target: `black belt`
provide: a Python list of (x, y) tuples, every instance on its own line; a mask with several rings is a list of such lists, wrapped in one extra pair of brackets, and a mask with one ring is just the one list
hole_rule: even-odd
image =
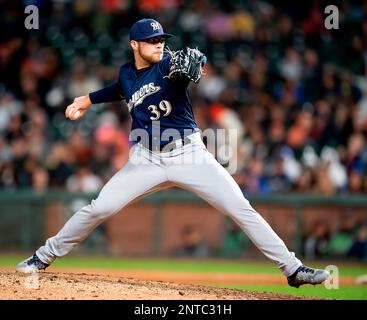
[[(149, 145), (139, 142), (140, 144), (151, 151), (156, 152), (169, 152), (191, 143), (192, 141), (186, 136), (187, 137), (177, 139), (162, 145), (163, 144), (157, 144), (159, 143), (154, 144), (150, 141), (149, 140)], [(179, 142), (181, 139), (181, 143)]]

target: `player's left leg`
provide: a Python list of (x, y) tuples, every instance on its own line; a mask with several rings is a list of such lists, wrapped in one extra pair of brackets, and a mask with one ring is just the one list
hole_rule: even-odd
[(112, 216), (122, 211), (127, 206), (150, 194), (160, 190), (169, 186), (166, 178), (165, 171), (156, 157), (150, 155), (149, 151), (141, 147), (136, 145), (132, 150), (130, 158), (126, 165), (117, 172), (103, 187), (100, 191), (97, 198), (92, 200), (91, 203), (81, 208), (73, 214), (56, 235), (47, 239), (45, 244), (38, 249), (33, 256), (19, 263), (16, 267), (17, 272), (28, 273), (47, 268), (56, 258), (60, 258), (65, 256), (85, 239), (99, 225)]
[[(302, 265), (301, 261), (296, 258), (294, 253), (289, 251), (285, 244), (262, 217), (250, 204), (243, 194), (236, 182), (231, 176), (214, 158), (205, 148), (198, 148), (191, 152), (197, 155), (191, 157), (194, 161), (190, 164), (187, 160), (180, 164), (177, 160), (175, 164), (173, 159), (168, 159), (167, 162), (171, 162), (167, 170), (169, 180), (173, 182), (177, 185), (198, 195), (220, 211), (228, 215), (236, 222), (263, 254), (276, 263), (285, 276), (289, 277), (297, 273), (300, 269)], [(185, 157), (190, 157), (188, 151)]]

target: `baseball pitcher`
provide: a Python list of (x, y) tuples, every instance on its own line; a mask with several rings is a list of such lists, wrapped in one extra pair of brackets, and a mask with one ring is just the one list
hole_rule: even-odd
[(164, 32), (160, 23), (152, 19), (143, 19), (136, 22), (130, 29), (130, 44), (135, 60), (120, 67), (118, 80), (111, 85), (85, 96), (78, 97), (66, 108), (65, 115), (71, 120), (79, 120), (93, 104), (125, 100), (132, 118), (132, 125), (130, 137), (132, 144), (128, 163), (112, 177), (101, 190), (97, 198), (74, 214), (57, 234), (51, 238), (30, 257), (16, 266), (16, 271), (26, 273), (37, 272), (46, 268), (57, 258), (65, 256), (100, 224), (126, 206), (151, 193), (174, 186), (189, 190), (205, 200), (214, 207), (234, 220), (265, 256), (274, 261), (287, 278), (290, 286), (298, 287), (303, 284), (320, 284), (330, 276), (327, 271), (304, 266), (287, 247), (269, 225), (249, 203), (232, 177), (215, 159), (206, 149), (195, 121), (188, 93), (188, 86), (190, 82), (198, 83), (202, 75), (202, 69), (206, 61), (206, 56), (197, 49), (187, 48), (177, 51), (164, 50), (165, 40), (173, 36)]

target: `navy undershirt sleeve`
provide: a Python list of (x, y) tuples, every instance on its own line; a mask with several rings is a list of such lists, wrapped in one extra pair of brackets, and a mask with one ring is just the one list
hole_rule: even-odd
[(122, 100), (124, 99), (123, 95), (122, 95), (119, 82), (117, 82), (104, 88), (97, 91), (91, 92), (89, 95), (90, 99), (93, 104), (104, 103)]

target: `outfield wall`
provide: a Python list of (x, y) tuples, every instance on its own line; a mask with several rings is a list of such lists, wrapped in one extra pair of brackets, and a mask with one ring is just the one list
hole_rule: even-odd
[[(182, 244), (182, 229), (186, 226), (194, 226), (214, 255), (220, 255), (220, 249), (226, 232), (231, 223), (228, 218), (192, 194), (179, 190), (171, 190), (152, 195), (135, 204), (128, 207), (109, 219), (102, 225), (95, 230), (77, 250), (93, 252), (104, 252), (112, 254), (127, 256), (146, 256), (169, 255)], [(56, 191), (52, 191), (46, 194), (34, 194), (30, 192), (0, 193), (0, 212), (1, 216), (0, 233), (0, 250), (32, 250), (43, 243), (45, 239), (57, 233), (73, 212), (90, 201), (97, 195), (73, 194)], [(323, 221), (331, 230), (335, 230), (346, 218), (355, 222), (367, 219), (367, 201), (364, 196), (342, 197), (317, 197), (310, 195), (279, 195), (263, 197), (248, 197), (250, 201), (291, 249), (299, 253), (302, 235), (310, 229), (316, 221)], [(245, 248), (250, 256), (263, 256), (250, 245)]]

